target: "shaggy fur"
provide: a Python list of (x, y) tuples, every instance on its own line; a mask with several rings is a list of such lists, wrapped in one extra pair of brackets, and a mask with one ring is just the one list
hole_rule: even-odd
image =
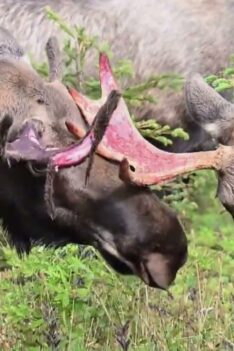
[[(140, 0), (133, 2), (129, 0), (26, 0), (17, 1), (11, 0), (5, 0), (0, 2), (0, 24), (10, 30), (24, 48), (31, 52), (36, 59), (44, 58), (44, 48), (49, 36), (56, 35), (62, 44), (64, 36), (53, 22), (49, 21), (44, 14), (44, 6), (48, 5), (61, 14), (66, 21), (86, 28), (92, 34), (101, 36), (100, 38), (109, 42), (114, 53), (113, 62), (124, 57), (133, 60), (136, 70), (136, 75), (134, 81), (138, 82), (154, 74), (169, 72), (175, 72), (186, 76), (193, 72), (204, 74), (217, 72), (227, 65), (229, 57), (234, 51), (234, 23), (233, 18), (234, 0), (194, 0), (190, 1), (182, 0), (166, 0), (162, 1), (148, 0)], [(185, 106), (182, 94), (170, 92), (166, 94), (156, 90), (160, 102), (157, 107), (153, 109), (148, 107), (138, 111), (139, 115), (145, 117), (153, 116), (164, 123), (168, 123), (174, 126), (180, 124), (185, 112)], [(86, 74), (97, 74), (91, 55), (87, 63)], [(194, 125), (189, 129), (194, 129)]]

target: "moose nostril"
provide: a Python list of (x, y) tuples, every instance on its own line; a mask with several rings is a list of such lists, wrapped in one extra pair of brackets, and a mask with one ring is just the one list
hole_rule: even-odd
[(9, 130), (7, 138), (7, 140), (9, 143), (14, 142), (17, 138), (19, 133), (19, 129), (13, 126), (9, 129)]
[(3, 148), (5, 147), (5, 143), (6, 143), (8, 137), (9, 131), (13, 123), (13, 118), (11, 116), (7, 115), (1, 120), (0, 125), (0, 139), (1, 137), (0, 143), (0, 147)]
[(36, 118), (31, 118), (33, 119), (28, 119), (24, 121), (23, 125), (23, 129), (26, 124), (27, 124), (34, 127), (35, 132), (41, 137), (43, 134), (45, 130), (45, 126), (43, 122), (40, 120)]

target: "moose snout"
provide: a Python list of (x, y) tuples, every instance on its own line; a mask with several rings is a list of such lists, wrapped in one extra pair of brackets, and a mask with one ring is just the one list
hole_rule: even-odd
[(43, 134), (45, 130), (45, 126), (44, 123), (40, 120), (36, 118), (32, 118), (30, 119), (26, 119), (22, 122), (21, 123), (16, 120), (16, 122), (13, 118), (13, 123), (11, 127), (9, 129), (7, 139), (10, 143), (16, 140), (22, 132), (22, 131), (26, 129), (27, 126), (34, 130), (37, 136), (42, 137)]
[(175, 279), (177, 272), (185, 263), (187, 259), (187, 249), (182, 254), (175, 258), (168, 255), (165, 255), (161, 253), (152, 253), (148, 256), (147, 260), (143, 263), (141, 263), (140, 274), (141, 279), (149, 286), (159, 288), (165, 290), (172, 284)]
[(26, 125), (27, 126), (35, 131), (36, 135), (38, 135), (38, 137), (42, 137), (42, 136), (45, 131), (45, 127), (44, 122), (39, 119), (35, 118), (31, 118), (29, 119), (25, 119), (22, 125), (22, 126), (21, 130), (25, 129)]

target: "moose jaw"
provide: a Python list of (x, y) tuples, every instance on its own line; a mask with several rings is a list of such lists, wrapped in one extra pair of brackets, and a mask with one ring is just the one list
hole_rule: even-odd
[(89, 126), (88, 132), (79, 126), (67, 121), (66, 125), (69, 131), (78, 138), (79, 142), (63, 150), (48, 148), (42, 145), (40, 138), (30, 124), (25, 124), (19, 137), (16, 141), (6, 144), (5, 157), (9, 160), (16, 160), (35, 161), (49, 164), (48, 169), (56, 171), (60, 168), (75, 166), (80, 164), (90, 155), (90, 160), (87, 172), (88, 177), (92, 163), (92, 156), (95, 151), (100, 155), (106, 158), (120, 163), (119, 175), (122, 180), (137, 186), (147, 186), (164, 183), (170, 181), (176, 177), (195, 170), (204, 169), (213, 169), (217, 171), (219, 180), (218, 187), (218, 197), (228, 211), (234, 216), (234, 152), (233, 147), (221, 145), (214, 151), (177, 154), (162, 151), (155, 147), (142, 137), (134, 126), (124, 100), (118, 92), (118, 87), (113, 76), (109, 61), (106, 55), (100, 54), (99, 71), (102, 94), (101, 100), (92, 101), (71, 87), (69, 91)]

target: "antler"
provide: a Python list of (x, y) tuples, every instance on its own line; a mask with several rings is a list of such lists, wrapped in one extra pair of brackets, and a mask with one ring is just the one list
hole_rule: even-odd
[[(234, 215), (234, 166), (232, 166), (234, 159), (234, 149), (229, 146), (225, 146), (221, 145), (217, 150), (204, 152), (177, 154), (170, 153), (160, 150), (145, 140), (137, 130), (132, 122), (126, 105), (122, 97), (117, 108), (114, 112), (111, 120), (102, 141), (98, 147), (97, 152), (104, 157), (115, 160), (120, 162), (120, 176), (122, 180), (141, 186), (159, 184), (169, 181), (178, 176), (195, 170), (204, 169), (214, 169), (220, 174), (218, 191), (220, 199), (226, 208)], [(100, 80), (102, 92), (102, 96), (100, 100), (92, 101), (74, 89), (69, 89), (71, 95), (81, 110), (88, 124), (91, 125), (96, 113), (110, 91), (118, 88), (112, 73), (109, 61), (106, 55), (101, 53), (99, 63)], [(82, 134), (73, 125), (73, 133), (81, 138)]]
[[(105, 103), (99, 108), (93, 121), (88, 131), (84, 137), (80, 140), (78, 144), (72, 146), (60, 152), (55, 154), (51, 159), (51, 164), (55, 167), (66, 167), (73, 166), (78, 164), (91, 153), (95, 152), (105, 133), (114, 110), (116, 109), (121, 95), (118, 91), (112, 90), (107, 98)], [(71, 133), (76, 134), (78, 129), (70, 122), (66, 122), (67, 127)]]

